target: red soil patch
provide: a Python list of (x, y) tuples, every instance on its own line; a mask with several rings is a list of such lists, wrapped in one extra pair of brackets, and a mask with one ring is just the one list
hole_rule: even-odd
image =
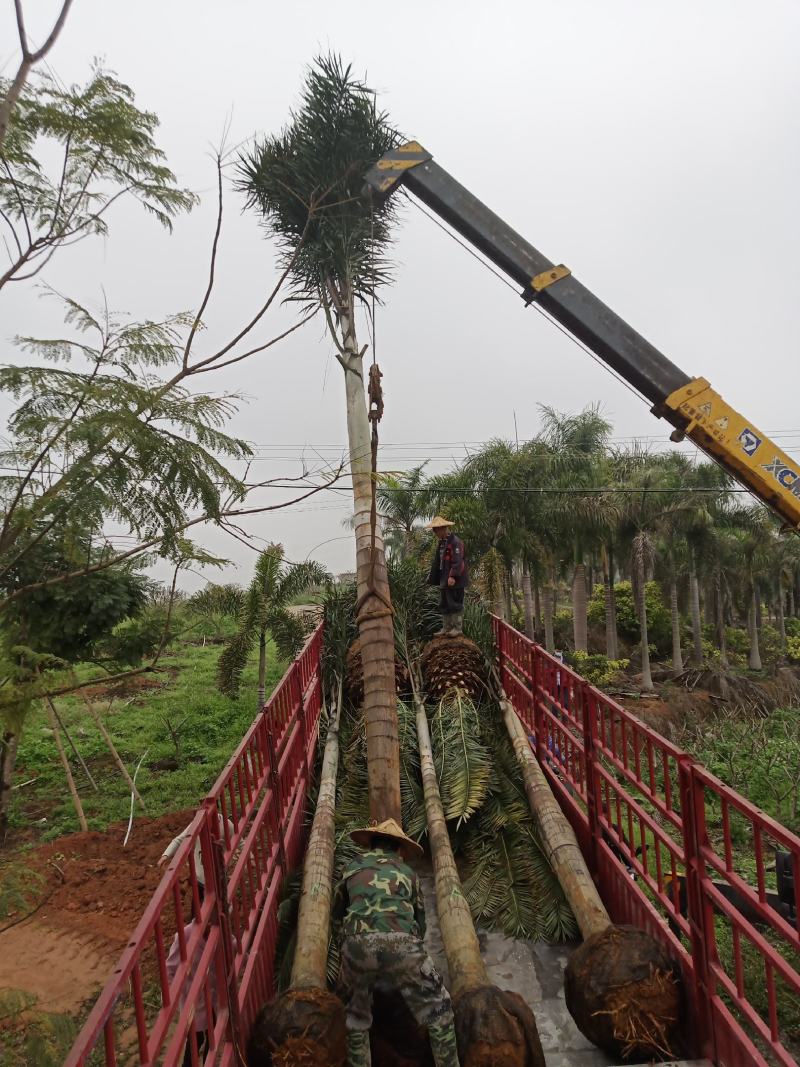
[(139, 921), (165, 871), (156, 865), (165, 847), (173, 837), (187, 826), (194, 813), (188, 810), (153, 819), (137, 817), (128, 847), (121, 847), (128, 823), (116, 823), (103, 832), (93, 831), (68, 835), (33, 850), (24, 861), (45, 876), (47, 883), (44, 893), (45, 901), (36, 912), (36, 921), (54, 928), (79, 931), (87, 940), (99, 939), (107, 944), (123, 946)]
[[(14, 989), (33, 996), (34, 1010), (64, 1012), (79, 1016), (86, 1010), (110, 976), (122, 950), (145, 910), (165, 870), (156, 865), (167, 843), (188, 825), (194, 813), (189, 809), (154, 819), (137, 817), (128, 847), (122, 847), (128, 823), (115, 823), (106, 831), (71, 834), (39, 847), (24, 856), (23, 863), (43, 876), (39, 906), (27, 916), (11, 916), (0, 923), (0, 991)], [(14, 1032), (24, 1033), (26, 1015), (11, 1015), (0, 1023), (0, 1048), (6, 1039), (12, 1040)], [(155, 975), (152, 944), (143, 957), (145, 980)], [(168, 906), (164, 931), (168, 944), (174, 932), (174, 911)], [(188, 918), (187, 895), (184, 891), (184, 912)]]

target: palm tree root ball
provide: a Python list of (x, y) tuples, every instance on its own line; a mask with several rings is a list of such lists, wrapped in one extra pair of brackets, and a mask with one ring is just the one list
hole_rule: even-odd
[(326, 990), (310, 988), (291, 990), (263, 1006), (256, 1019), (248, 1046), (248, 1067), (328, 1067), (346, 1067), (346, 1036), (344, 1007), (339, 998)]
[(635, 1061), (670, 1059), (676, 1055), (677, 1028), (681, 1012), (681, 988), (679, 968), (657, 941), (644, 931), (632, 927), (612, 925), (586, 939), (571, 955), (567, 964), (564, 983), (566, 1004), (577, 1026), (586, 1038), (615, 1058)]
[(518, 994), (489, 985), (468, 990), (459, 996), (454, 1003), (455, 1025), (460, 1067), (545, 1067), (545, 1060), (532, 1011)]

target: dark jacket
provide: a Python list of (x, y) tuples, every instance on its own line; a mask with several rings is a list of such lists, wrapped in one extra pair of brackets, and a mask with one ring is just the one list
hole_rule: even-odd
[(429, 584), (441, 587), (446, 587), (450, 577), (455, 578), (455, 588), (465, 588), (468, 584), (468, 569), (464, 544), (454, 533), (450, 533), (446, 539), (437, 543), (428, 579)]

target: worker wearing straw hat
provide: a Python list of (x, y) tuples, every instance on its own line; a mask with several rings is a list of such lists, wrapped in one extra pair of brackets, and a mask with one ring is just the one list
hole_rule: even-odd
[(454, 524), (446, 518), (437, 514), (428, 525), (438, 539), (437, 547), (431, 566), (428, 583), (440, 587), (440, 609), (443, 619), (443, 626), (436, 636), (456, 636), (463, 631), (464, 592), (468, 582), (468, 574), (464, 544), (453, 531)]
[(348, 1067), (369, 1067), (371, 1061), (369, 1035), (372, 1018), (372, 999), (375, 986), (399, 992), (419, 1024), (427, 1028), (436, 1067), (459, 1067), (450, 996), (424, 946), (425, 914), (419, 879), (405, 860), (422, 855), (422, 848), (407, 836), (396, 821), (391, 819), (351, 832), (352, 840), (365, 849), (347, 867), (334, 895), (333, 917), (343, 917), (341, 977), (346, 1008)]

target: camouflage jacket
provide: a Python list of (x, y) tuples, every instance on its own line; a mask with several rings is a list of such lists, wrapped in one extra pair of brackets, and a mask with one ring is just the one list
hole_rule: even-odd
[(402, 933), (424, 938), (426, 926), (423, 900), (417, 875), (393, 853), (378, 848), (364, 852), (350, 863), (336, 889), (333, 902), (334, 918), (344, 918), (343, 931), (345, 936), (373, 933)]

